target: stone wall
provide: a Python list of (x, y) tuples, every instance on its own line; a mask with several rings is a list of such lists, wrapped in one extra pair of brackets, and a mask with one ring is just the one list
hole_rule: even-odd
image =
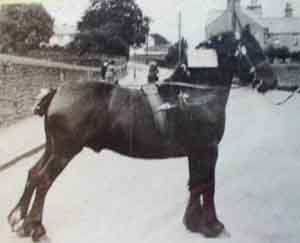
[(125, 57), (121, 56), (113, 55), (115, 56), (109, 56), (105, 54), (101, 53), (85, 53), (79, 56), (79, 53), (75, 51), (61, 47), (62, 48), (42, 48), (34, 50), (28, 51), (25, 55), (32, 58), (45, 59), (49, 61), (60, 62), (77, 65), (81, 65), (93, 67), (99, 67), (104, 60), (114, 60), (116, 64), (121, 64), (127, 61)]
[(32, 107), (35, 102), (35, 98), (39, 93), (41, 88), (46, 88), (57, 87), (66, 82), (72, 82), (78, 80), (100, 80), (100, 68), (91, 68), (80, 66), (70, 65), (45, 61), (36, 59), (17, 57), (0, 54), (0, 126), (5, 126), (23, 118), (30, 116)]

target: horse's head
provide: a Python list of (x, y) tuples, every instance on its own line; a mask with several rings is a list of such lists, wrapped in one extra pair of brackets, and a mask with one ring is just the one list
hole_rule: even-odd
[(241, 33), (237, 32), (227, 32), (211, 37), (210, 39), (199, 44), (196, 48), (202, 48), (215, 49), (217, 53), (220, 66), (227, 69), (232, 71), (238, 75), (240, 79), (248, 81), (252, 81), (256, 76), (255, 74), (259, 74), (260, 69), (268, 69), (275, 80), (275, 76), (272, 71), (269, 63), (260, 45), (256, 39), (252, 34), (248, 25), (241, 31)]

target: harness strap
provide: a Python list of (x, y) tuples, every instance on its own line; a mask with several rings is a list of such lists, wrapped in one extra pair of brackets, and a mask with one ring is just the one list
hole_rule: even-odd
[(298, 93), (300, 92), (300, 87), (297, 88), (293, 91), (286, 97), (282, 100), (280, 101), (275, 102), (275, 103), (271, 101), (269, 102), (272, 104), (276, 106), (280, 106), (285, 104), (286, 103), (291, 99)]

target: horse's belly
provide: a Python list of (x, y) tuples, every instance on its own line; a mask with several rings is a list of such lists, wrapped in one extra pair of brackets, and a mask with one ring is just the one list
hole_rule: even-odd
[(168, 142), (157, 142), (154, 144), (133, 143), (131, 145), (128, 141), (128, 146), (124, 146), (124, 143), (120, 141), (120, 144), (116, 143), (115, 145), (111, 146), (108, 147), (108, 149), (127, 156), (136, 158), (153, 159), (162, 159), (169, 158), (182, 157), (186, 156), (185, 150), (184, 150), (182, 146)]

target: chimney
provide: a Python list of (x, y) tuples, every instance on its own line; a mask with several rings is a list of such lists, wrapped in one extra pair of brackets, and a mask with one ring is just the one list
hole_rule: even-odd
[(258, 3), (258, 0), (251, 0), (251, 1), (250, 5), (247, 6), (247, 10), (248, 10), (260, 17), (264, 16), (263, 15), (263, 12), (262, 5)]
[(241, 0), (227, 0), (227, 9), (229, 10), (233, 10), (235, 8), (237, 9), (241, 7)]
[(285, 17), (289, 18), (293, 17), (293, 12), (294, 10), (291, 3), (289, 2), (286, 3), (285, 13)]

